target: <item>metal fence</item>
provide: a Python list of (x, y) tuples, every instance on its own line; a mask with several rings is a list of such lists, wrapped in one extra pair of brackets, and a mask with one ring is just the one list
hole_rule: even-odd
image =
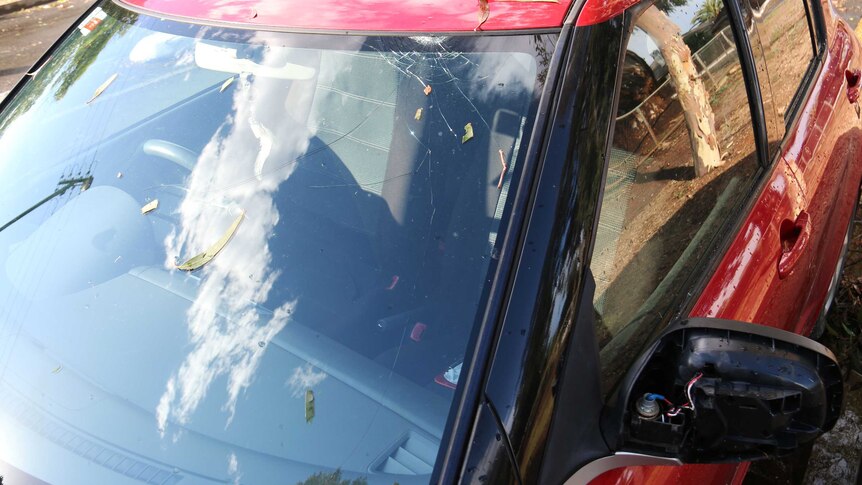
[[(735, 45), (732, 40), (731, 26), (727, 26), (720, 31), (706, 44), (691, 55), (699, 76), (708, 89), (719, 87), (723, 70), (736, 58), (732, 55), (736, 50)], [(642, 108), (656, 95), (666, 99), (676, 99), (676, 91), (671, 82), (668, 75), (663, 83), (637, 106), (628, 112), (616, 117), (617, 124), (633, 118), (644, 125), (655, 146), (659, 145), (662, 140), (658, 139)], [(667, 130), (668, 135), (674, 130)]]

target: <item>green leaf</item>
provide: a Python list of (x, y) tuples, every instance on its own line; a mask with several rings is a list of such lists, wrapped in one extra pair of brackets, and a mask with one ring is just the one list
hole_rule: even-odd
[(179, 269), (185, 271), (192, 271), (197, 269), (210, 262), (227, 244), (233, 236), (244, 217), (244, 212), (242, 212), (218, 241), (207, 249), (206, 251), (193, 257), (177, 267)]
[(462, 137), (462, 144), (467, 142), (468, 141), (473, 138), (474, 134), (473, 132), (473, 128), (471, 123), (467, 123), (464, 128), (465, 129), (465, 133)]
[(313, 419), (315, 414), (315, 410), (314, 395), (312, 390), (308, 389), (305, 395), (305, 418), (307, 423), (311, 423)]

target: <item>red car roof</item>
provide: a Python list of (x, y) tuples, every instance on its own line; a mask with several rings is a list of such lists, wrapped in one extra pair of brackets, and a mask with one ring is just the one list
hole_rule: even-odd
[(337, 31), (446, 32), (484, 30), (512, 30), (557, 27), (562, 25), (572, 0), (488, 0), (489, 14), (487, 19), (480, 27), (481, 11), (477, 0), (120, 0), (118, 2), (149, 11), (154, 15), (185, 17), (191, 20), (229, 22), (250, 26)]

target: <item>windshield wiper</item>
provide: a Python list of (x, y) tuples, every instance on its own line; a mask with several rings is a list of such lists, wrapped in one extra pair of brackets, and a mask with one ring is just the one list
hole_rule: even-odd
[(82, 192), (87, 190), (92, 184), (93, 180), (93, 176), (88, 176), (62, 180), (58, 183), (58, 188), (54, 192), (21, 213), (5, 224), (0, 229), (1, 232), (21, 219), (44, 204), (55, 198), (64, 194), (73, 187), (80, 185)]

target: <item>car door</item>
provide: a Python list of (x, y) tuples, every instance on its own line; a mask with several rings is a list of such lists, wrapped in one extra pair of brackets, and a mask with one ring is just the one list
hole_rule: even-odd
[[(782, 326), (799, 315), (812, 252), (794, 250), (804, 232), (794, 230), (806, 202), (795, 173), (780, 157), (770, 157), (757, 74), (742, 14), (738, 3), (723, 3), (703, 20), (694, 20), (706, 1), (679, 8), (660, 5), (652, 13), (652, 26), (637, 23), (653, 5), (644, 1), (621, 14), (596, 6), (593, 17), (572, 29), (566, 54), (556, 54), (549, 70), (560, 78), (540, 155), (541, 163), (533, 189), (511, 281), (507, 285), (499, 331), (492, 342), (486, 376), (474, 387), (484, 415), (491, 414), (499, 434), (490, 448), (466, 428), (460, 439), (465, 453), (459, 475), (465, 484), (491, 479), (497, 483), (561, 483), (575, 470), (610, 454), (599, 430), (603, 403), (647, 343), (673, 320), (687, 315), (750, 316), (738, 319)], [(741, 480), (746, 469), (735, 464), (670, 467), (649, 466), (657, 461), (623, 461), (596, 483), (731, 482)], [(694, 90), (696, 102), (708, 104), (712, 127), (697, 130), (681, 100)], [(698, 136), (710, 137), (720, 153), (705, 172), (697, 170), (694, 149)], [(504, 446), (511, 460), (500, 476), (484, 464)], [(681, 77), (670, 74), (678, 65), (682, 43), (688, 51)], [(655, 21), (672, 34), (662, 39), (655, 31)], [(677, 84), (687, 82), (690, 89), (681, 96)]]
[[(798, 320), (810, 280), (810, 233), (805, 196), (791, 167), (778, 156), (770, 156), (760, 91), (747, 32), (753, 32), (751, 20), (742, 16), (738, 3), (725, 3), (717, 10), (712, 2), (690, 2), (684, 11), (665, 6), (640, 6), (633, 14), (633, 29), (627, 44), (620, 85), (619, 103), (591, 263), (597, 289), (594, 304), (599, 317), (597, 328), (604, 386), (608, 392), (644, 343), (674, 315), (683, 314), (740, 320), (787, 328)], [(650, 16), (660, 18), (666, 29), (677, 27), (698, 73), (688, 77), (709, 104), (721, 162), (706, 174), (691, 173), (696, 160), (691, 124), (687, 119), (680, 79), (671, 74), (680, 46), (664, 46)], [(746, 468), (729, 464), (674, 467), (626, 467), (603, 474), (595, 483), (728, 483), (741, 481)]]
[[(821, 14), (819, 4), (804, 2), (808, 15), (812, 42), (810, 47), (801, 39), (793, 39), (792, 43), (778, 41), (765, 45), (778, 28), (792, 36), (794, 31), (803, 31), (805, 15), (768, 15), (768, 8), (763, 11), (755, 11), (763, 57), (754, 57), (757, 65), (765, 65), (777, 120), (769, 139), (794, 173), (805, 195), (804, 211), (809, 215), (811, 238), (808, 250), (812, 252), (809, 291), (804, 307), (792, 329), (803, 334), (810, 332), (822, 309), (837, 265), (852, 212), (858, 198), (858, 183), (861, 168), (857, 162), (860, 148), (860, 117), (858, 109), (859, 61), (859, 45), (849, 25), (828, 10), (826, 23), (816, 22)], [(794, 52), (786, 58), (796, 61), (775, 63), (781, 44), (791, 45)], [(796, 27), (781, 25), (775, 18), (797, 17)], [(807, 58), (812, 60), (808, 69), (801, 61)], [(795, 86), (795, 97), (790, 97)]]
[[(800, 117), (802, 104), (808, 94), (820, 90), (815, 78), (831, 68), (823, 68), (817, 50), (822, 48), (815, 38), (815, 26), (822, 25), (819, 5), (805, 0), (784, 0), (756, 3), (745, 0), (739, 3), (742, 22), (748, 34), (745, 38), (749, 45), (758, 84), (762, 110), (762, 140), (770, 166), (778, 167), (748, 216), (692, 311), (692, 315), (719, 316), (755, 322), (799, 332), (805, 327), (807, 297), (816, 278), (816, 264), (821, 255), (821, 243), (827, 234), (823, 227), (824, 215), (834, 204), (834, 187), (840, 186), (837, 180), (808, 188), (801, 166), (785, 155), (799, 144), (795, 139), (801, 124), (809, 121)], [(813, 205), (811, 198), (816, 192), (818, 203)], [(825, 163), (820, 163), (820, 174)]]

